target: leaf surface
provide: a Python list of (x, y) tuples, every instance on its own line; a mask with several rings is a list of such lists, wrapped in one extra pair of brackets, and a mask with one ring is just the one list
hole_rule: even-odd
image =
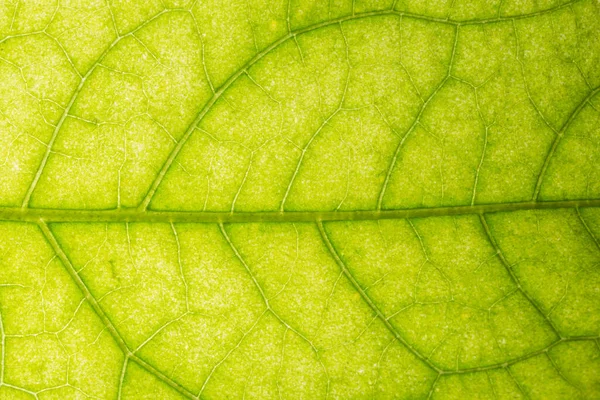
[(0, 8), (0, 398), (193, 398), (322, 398), (431, 399), (472, 398), (592, 399), (600, 396), (600, 7), (595, 0), (440, 2), (365, 0), (343, 1), (91, 1), (7, 1)]

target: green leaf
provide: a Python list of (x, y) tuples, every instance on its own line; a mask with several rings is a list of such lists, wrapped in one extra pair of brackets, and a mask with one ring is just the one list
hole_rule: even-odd
[(0, 399), (158, 398), (463, 399), (467, 398), (598, 399), (600, 394), (600, 4), (595, 0), (491, 0), (487, 1), (349, 0), (216, 1), (208, 0), (78, 0), (32, 1), (6, 0), (0, 7)]

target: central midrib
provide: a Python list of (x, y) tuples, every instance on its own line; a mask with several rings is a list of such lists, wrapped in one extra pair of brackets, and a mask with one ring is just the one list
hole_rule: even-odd
[(600, 199), (534, 202), (522, 202), (487, 204), (468, 206), (432, 207), (426, 208), (411, 208), (391, 210), (323, 211), (250, 212), (233, 212), (175, 211), (141, 211), (134, 209), (91, 210), (47, 209), (25, 208), (0, 208), (0, 220), (11, 221), (37, 222), (41, 220), (48, 222), (156, 222), (225, 223), (258, 222), (309, 222), (396, 219), (492, 213), (523, 210), (546, 209), (561, 209), (593, 207), (600, 207)]

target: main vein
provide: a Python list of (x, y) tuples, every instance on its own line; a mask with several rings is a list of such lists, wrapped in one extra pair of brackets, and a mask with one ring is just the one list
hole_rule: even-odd
[(543, 202), (525, 202), (503, 203), (441, 207), (396, 209), (392, 210), (322, 211), (248, 212), (165, 211), (142, 211), (134, 209), (85, 210), (81, 209), (52, 209), (9, 207), (0, 207), (0, 221), (10, 221), (37, 222), (41, 219), (48, 222), (151, 222), (164, 223), (179, 222), (202, 223), (282, 222), (347, 221), (416, 218), (435, 217), (529, 210), (573, 209), (591, 207), (600, 207), (600, 199), (586, 199), (582, 200), (574, 200)]

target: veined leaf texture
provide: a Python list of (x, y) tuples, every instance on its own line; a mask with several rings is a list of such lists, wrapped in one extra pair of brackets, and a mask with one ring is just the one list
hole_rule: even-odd
[(600, 3), (596, 0), (276, 0), (8, 0), (0, 3), (0, 399), (600, 399)]

